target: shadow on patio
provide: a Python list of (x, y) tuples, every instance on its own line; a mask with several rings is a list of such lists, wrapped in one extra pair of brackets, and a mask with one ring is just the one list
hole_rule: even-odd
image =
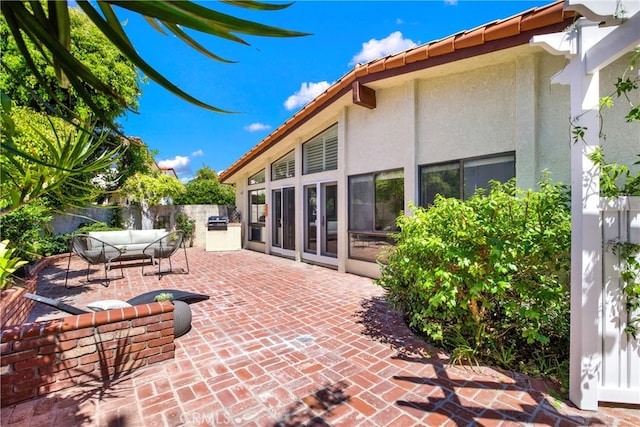
[[(206, 252), (200, 248), (188, 249), (191, 274), (169, 274), (161, 278), (141, 275), (139, 267), (124, 268), (125, 278), (112, 281), (107, 288), (97, 282), (80, 285), (86, 266), (74, 259), (71, 267), (80, 273), (69, 277), (74, 289), (64, 290), (65, 259), (41, 271), (37, 293), (80, 306), (99, 299), (126, 299), (158, 288), (178, 289), (206, 294), (211, 299), (190, 305), (193, 313), (192, 330), (175, 341), (175, 359), (119, 375), (111, 384), (98, 384), (94, 389), (71, 389), (2, 409), (3, 426), (31, 424), (46, 425), (258, 425), (281, 426), (318, 425), (465, 425), (488, 425), (534, 423), (542, 425), (640, 425), (640, 410), (633, 408), (602, 408), (596, 413), (583, 412), (550, 396), (541, 383), (521, 375), (502, 372), (484, 366), (473, 370), (447, 364), (447, 355), (412, 335), (398, 314), (388, 309), (382, 290), (366, 278), (248, 251)], [(37, 307), (34, 316), (59, 316), (48, 308)]]

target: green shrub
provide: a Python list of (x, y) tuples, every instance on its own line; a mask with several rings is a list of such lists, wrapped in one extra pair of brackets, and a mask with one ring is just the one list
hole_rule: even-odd
[(542, 362), (552, 359), (559, 363), (568, 358), (569, 333), (570, 210), (568, 196), (563, 186), (551, 183), (546, 177), (540, 184), (540, 190), (525, 192), (515, 188), (513, 180), (505, 184), (493, 183), (488, 196), (480, 191), (466, 201), (438, 197), (429, 209), (413, 207), (413, 217), (398, 217), (399, 232), (396, 246), (389, 254), (377, 284), (388, 290), (388, 299), (393, 307), (403, 312), (412, 328), (451, 351), (455, 359), (490, 361), (507, 369), (524, 368), (530, 372), (543, 372)]
[(48, 256), (65, 253), (69, 251), (69, 244), (70, 234), (62, 234), (58, 235), (45, 236), (41, 241), (40, 244), (40, 255)]
[(113, 227), (104, 222), (88, 222), (86, 223), (81, 223), (74, 234), (86, 234), (93, 231), (107, 231), (118, 230), (123, 229), (118, 227)]
[(34, 202), (17, 209), (0, 217), (1, 233), (2, 239), (10, 240), (10, 246), (15, 248), (15, 255), (28, 262), (32, 262), (36, 261), (43, 255), (42, 244), (50, 234), (48, 224), (52, 221), (53, 217), (52, 210), (42, 203)]
[(190, 244), (195, 230), (196, 221), (188, 216), (187, 214), (180, 212), (175, 216), (176, 225), (176, 229), (184, 231), (184, 240)]
[(116, 205), (114, 205), (110, 207), (111, 211), (110, 212), (110, 223), (112, 227), (119, 229), (123, 229), (125, 228), (124, 221), (122, 214), (122, 208)]

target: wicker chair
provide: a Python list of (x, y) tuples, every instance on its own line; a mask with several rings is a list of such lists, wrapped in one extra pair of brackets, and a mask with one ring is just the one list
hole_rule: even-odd
[[(151, 259), (152, 266), (157, 260), (158, 266), (158, 270), (157, 274), (164, 274), (173, 272), (171, 257), (182, 247), (183, 247), (186, 266), (186, 270), (182, 269), (185, 274), (189, 274), (189, 268), (186, 249), (184, 242), (184, 233), (180, 229), (169, 233), (166, 235), (149, 244), (142, 252)], [(169, 270), (165, 271), (161, 270), (161, 259), (168, 259), (169, 263)], [(144, 276), (144, 264), (141, 270)]]
[[(104, 285), (108, 286), (110, 282), (108, 274), (111, 269), (111, 263), (121, 257), (122, 251), (116, 247), (108, 243), (91, 236), (84, 234), (80, 234), (73, 237), (71, 241), (71, 249), (69, 253), (68, 264), (65, 279), (65, 287), (68, 288), (67, 284), (72, 253), (74, 253), (87, 262), (87, 281), (90, 282), (92, 281), (89, 276), (91, 265), (103, 265), (105, 274)], [(121, 263), (120, 266), (122, 275), (120, 278), (124, 277)]]

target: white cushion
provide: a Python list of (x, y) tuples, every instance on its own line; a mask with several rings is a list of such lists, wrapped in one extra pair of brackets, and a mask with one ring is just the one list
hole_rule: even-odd
[(113, 309), (120, 308), (131, 307), (132, 305), (124, 301), (112, 299), (108, 300), (101, 300), (93, 302), (87, 305), (88, 308), (94, 311), (100, 311)]
[(119, 231), (111, 231), (93, 232), (89, 232), (89, 235), (98, 239), (105, 242), (117, 247), (131, 243), (131, 238), (129, 230), (121, 230)]
[(131, 239), (130, 243), (135, 244), (149, 244), (163, 236), (167, 234), (166, 229), (152, 229), (150, 230), (131, 230)]

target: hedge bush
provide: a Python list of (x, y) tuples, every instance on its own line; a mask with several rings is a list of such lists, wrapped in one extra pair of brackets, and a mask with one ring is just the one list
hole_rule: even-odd
[(34, 202), (23, 206), (0, 217), (0, 233), (3, 240), (10, 240), (9, 247), (16, 249), (14, 255), (30, 263), (37, 261), (43, 255), (48, 247), (48, 240), (51, 233), (48, 225), (53, 219), (52, 209), (45, 204), (39, 201)]
[(513, 180), (504, 184), (494, 182), (488, 194), (480, 190), (467, 200), (437, 197), (433, 206), (427, 209), (413, 206), (414, 216), (399, 216), (397, 244), (387, 255), (378, 284), (388, 291), (388, 299), (393, 307), (403, 312), (412, 328), (451, 352), (455, 360), (489, 361), (508, 369), (555, 375), (558, 366), (567, 366), (569, 346), (570, 210), (568, 193), (563, 185), (552, 183), (546, 176), (539, 185), (541, 190), (524, 192), (516, 188)]

